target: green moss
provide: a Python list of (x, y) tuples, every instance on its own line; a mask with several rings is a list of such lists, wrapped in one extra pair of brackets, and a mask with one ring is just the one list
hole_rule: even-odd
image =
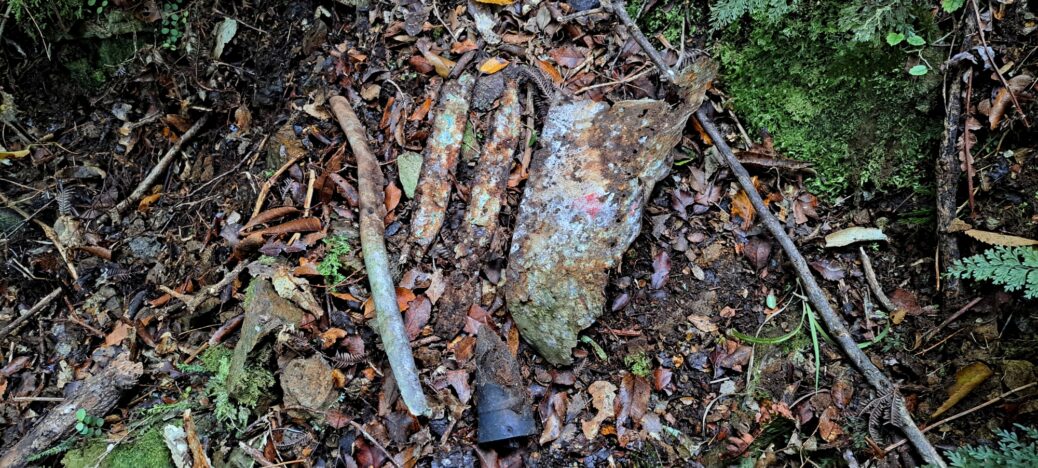
[(326, 284), (331, 288), (345, 281), (346, 279), (342, 272), (347, 263), (349, 263), (349, 255), (352, 251), (351, 240), (348, 236), (342, 235), (333, 235), (323, 239), (326, 249), (325, 256), (318, 265), (317, 270), (325, 279)]
[(112, 38), (99, 40), (95, 42), (84, 42), (66, 54), (65, 66), (69, 71), (72, 81), (82, 88), (88, 90), (95, 90), (101, 87), (109, 77), (118, 75), (122, 69), (126, 66), (126, 62), (132, 59), (136, 52), (136, 46), (132, 40), (120, 38)]
[[(163, 439), (162, 429), (165, 424), (161, 423), (150, 427), (129, 443), (124, 443), (117, 446), (110, 452), (100, 464), (100, 468), (162, 468), (173, 467), (171, 455)], [(92, 467), (105, 452), (108, 444), (105, 439), (91, 439), (83, 447), (68, 451), (62, 460), (62, 465), (67, 468), (79, 468)]]
[[(275, 381), (273, 374), (262, 365), (252, 364), (247, 365), (234, 396), (227, 391), (227, 379), (230, 369), (233, 351), (219, 345), (209, 349), (202, 355), (201, 359), (205, 368), (214, 374), (207, 384), (206, 392), (213, 400), (215, 417), (218, 422), (234, 429), (243, 429), (247, 424), (252, 411), (269, 392)], [(258, 362), (265, 362), (269, 356), (262, 356), (267, 353), (260, 352), (254, 359)]]
[(625, 356), (624, 361), (625, 364), (633, 374), (642, 377), (648, 377), (652, 372), (652, 359), (644, 352), (637, 352)]
[[(666, 2), (656, 3), (649, 11), (643, 11), (641, 17), (636, 17), (644, 2), (639, 0), (627, 3), (627, 9), (630, 16), (636, 18), (639, 25), (648, 36), (653, 37), (658, 34), (662, 34), (673, 46), (680, 46), (682, 29), (685, 18), (694, 19), (697, 12), (701, 11), (701, 8), (693, 8), (688, 0), (672, 3)], [(686, 31), (686, 36), (691, 35), (694, 30), (694, 22)]]
[(810, 162), (818, 172), (811, 189), (833, 197), (854, 189), (867, 191), (906, 188), (922, 189), (924, 181), (922, 165), (939, 139), (942, 128), (939, 117), (927, 114), (939, 93), (934, 92), (939, 82), (936, 72), (922, 78), (909, 76), (905, 70), (909, 57), (903, 48), (891, 47), (876, 37), (876, 31), (908, 29), (925, 36), (931, 28), (924, 15), (910, 16), (902, 6), (883, 17), (857, 15), (864, 0), (858, 0), (850, 6), (835, 1), (801, 4), (798, 12), (776, 19), (759, 14), (746, 22), (733, 24), (723, 35), (725, 39), (717, 50), (722, 66), (722, 79), (731, 97), (731, 104), (751, 132), (755, 129), (766, 129), (772, 134), (776, 147), (783, 155)]

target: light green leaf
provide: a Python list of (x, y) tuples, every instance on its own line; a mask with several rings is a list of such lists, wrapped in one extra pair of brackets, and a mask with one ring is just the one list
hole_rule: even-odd
[(830, 248), (846, 246), (857, 242), (874, 241), (887, 241), (885, 234), (879, 228), (851, 227), (830, 234), (825, 237), (825, 247)]
[(777, 298), (774, 293), (775, 292), (769, 292), (769, 293), (766, 299), (766, 306), (770, 309), (775, 309), (777, 306)]
[(913, 34), (907, 38), (908, 45), (917, 46), (923, 46), (927, 42), (920, 36)]
[(958, 10), (965, 4), (965, 0), (942, 0), (941, 5), (942, 9), (946, 12), (951, 13)]
[(905, 40), (905, 35), (901, 33), (889, 32), (886, 37), (886, 41), (890, 46), (895, 46), (899, 44)]
[(86, 410), (82, 408), (81, 408), (76, 411), (75, 416), (76, 420), (82, 422), (86, 418), (87, 414)]
[[(229, 18), (225, 18), (217, 27), (215, 33), (216, 41), (212, 53), (212, 57), (215, 59), (220, 59), (225, 47), (234, 37), (237, 31), (238, 25), (236, 20)], [(178, 19), (177, 15), (173, 15), (174, 20)]]
[(409, 198), (413, 198), (415, 193), (423, 160), (420, 154), (412, 152), (404, 152), (398, 156), (397, 162), (399, 177), (403, 191)]
[(927, 74), (929, 70), (927, 66), (921, 64), (912, 67), (909, 71), (909, 74), (913, 76), (921, 76)]

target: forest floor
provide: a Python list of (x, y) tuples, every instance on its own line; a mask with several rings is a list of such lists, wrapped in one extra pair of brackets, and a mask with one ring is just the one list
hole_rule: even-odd
[[(46, 52), (10, 25), (2, 45), (5, 65), (0, 167), (0, 453), (11, 450), (42, 422), (61, 428), (33, 449), (34, 464), (76, 466), (204, 466), (206, 456), (214, 466), (650, 466), (816, 464), (917, 465), (916, 455), (873, 402), (880, 398), (818, 326), (787, 256), (761, 224), (747, 196), (692, 118), (670, 157), (673, 165), (645, 202), (640, 233), (609, 274), (606, 311), (582, 335), (571, 366), (552, 366), (523, 340), (502, 294), (510, 239), (539, 138), (546, 98), (533, 86), (521, 87), (522, 125), (498, 221), (503, 231), (478, 267), (479, 303), (468, 309), (464, 329), (446, 333), (435, 326), (447, 280), (458, 264), (453, 252), (473, 181), (479, 147), (490, 137), (494, 106), (472, 107), (442, 234), (425, 255), (415, 249), (395, 271), (398, 300), (432, 414), (414, 417), (400, 400), (376, 331), (358, 235), (356, 160), (327, 104), (332, 95), (349, 98), (385, 171), (385, 239), (391, 259), (404, 252), (415, 207), (409, 152), (423, 153), (443, 86), (464, 71), (486, 77), (523, 64), (575, 97), (612, 103), (629, 99), (674, 99), (649, 59), (608, 11), (579, 15), (569, 3), (528, 2), (506, 7), (472, 3), (376, 3), (366, 11), (328, 0), (255, 1), (190, 6), (177, 18), (114, 1), (112, 7), (148, 26), (166, 17), (162, 35), (148, 31), (47, 44)], [(964, 258), (994, 244), (1038, 238), (1038, 174), (1033, 77), (1038, 64), (1032, 14), (1000, 4), (986, 35), (1000, 70), (975, 65), (963, 90), (966, 151), (973, 182), (926, 192), (903, 190), (823, 199), (807, 189), (812, 173), (775, 150), (725, 109), (724, 69), (706, 96), (724, 133), (751, 170), (759, 191), (809, 262), (833, 304), (873, 363), (894, 381), (916, 420), (939, 450), (993, 442), (997, 431), (1036, 420), (1035, 300), (981, 282), (963, 281), (950, 291), (939, 261), (934, 192), (951, 192), (964, 225), (953, 234)], [(481, 323), (500, 335), (518, 361), (538, 428), (532, 436), (495, 444), (478, 444), (474, 350)], [(112, 382), (85, 415), (67, 407), (92, 381), (123, 365), (129, 382)], [(881, 229), (888, 240), (827, 247), (827, 237), (853, 227)], [(707, 52), (653, 38), (668, 62), (687, 64)], [(168, 150), (182, 144), (169, 165), (139, 197), (128, 198)], [(165, 445), (169, 425), (186, 431), (181, 459)], [(266, 336), (241, 327), (262, 312), (273, 327)], [(116, 67), (70, 63), (126, 52)], [(246, 335), (253, 349), (245, 363), (231, 357)], [(870, 258), (880, 292), (870, 288), (863, 259)], [(968, 2), (956, 34), (972, 19)], [(947, 425), (932, 422), (966, 411)], [(228, 392), (228, 379), (238, 379), (238, 392)], [(933, 160), (917, 170), (934, 172)]]

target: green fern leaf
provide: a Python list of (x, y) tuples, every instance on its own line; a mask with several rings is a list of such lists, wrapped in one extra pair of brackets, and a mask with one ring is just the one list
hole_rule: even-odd
[(988, 250), (981, 254), (962, 259), (951, 266), (946, 274), (950, 277), (983, 281), (989, 281), (1002, 287), (1008, 292), (1023, 291), (1025, 298), (1031, 299), (1038, 298), (1038, 249), (1023, 247), (1003, 247), (999, 246)]

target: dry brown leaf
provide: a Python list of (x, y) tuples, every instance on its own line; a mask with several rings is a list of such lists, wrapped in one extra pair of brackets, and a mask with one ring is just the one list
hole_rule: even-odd
[(315, 232), (321, 230), (321, 223), (320, 219), (313, 217), (302, 218), (256, 231), (250, 234), (249, 237), (257, 236), (274, 235), (301, 232)]
[(248, 221), (239, 231), (239, 234), (243, 234), (256, 225), (269, 223), (271, 221), (295, 214), (299, 213), (301, 211), (295, 207), (287, 206), (265, 210), (259, 213), (253, 218)]
[(451, 47), (451, 53), (456, 54), (462, 54), (469, 51), (474, 50), (478, 47), (477, 43), (470, 38), (464, 39), (466, 40), (455, 42)]
[(837, 422), (839, 417), (839, 413), (836, 407), (830, 405), (820, 416), (818, 426), (819, 434), (826, 442), (833, 443), (844, 433)]
[(549, 62), (542, 60), (536, 60), (535, 63), (537, 67), (550, 77), (555, 84), (561, 84), (564, 80), (562, 76), (558, 70)]
[(755, 210), (747, 194), (744, 190), (740, 189), (732, 198), (731, 209), (731, 213), (732, 217), (739, 217), (742, 221), (741, 227), (743, 230), (747, 230), (752, 226), (755, 215)]
[(568, 68), (576, 68), (584, 62), (585, 58), (584, 54), (578, 49), (571, 45), (555, 48), (548, 51), (548, 55), (559, 65)]
[(702, 315), (692, 314), (687, 317), (690, 322), (698, 329), (706, 333), (714, 333), (718, 331), (718, 326), (708, 317)]
[(423, 56), (428, 63), (432, 65), (437, 74), (446, 79), (456, 64), (456, 62), (442, 57), (431, 51), (422, 51)]
[(475, 0), (479, 3), (498, 5), (508, 5), (512, 4), (516, 0)]
[(412, 290), (407, 288), (397, 287), (396, 290), (396, 297), (398, 305), (399, 310), (402, 312), (406, 311), (409, 307), (411, 302), (415, 300), (416, 296)]
[(989, 116), (991, 130), (997, 129), (1005, 113), (1013, 101), (1011, 92), (1016, 95), (1019, 101), (1020, 94), (1030, 87), (1034, 79), (1029, 75), (1024, 74), (1013, 77), (1008, 80), (1008, 89), (1004, 87), (999, 89), (992, 103)]
[(492, 57), (483, 62), (479, 67), (479, 71), (485, 74), (489, 75), (494, 74), (500, 71), (509, 65), (509, 61), (502, 59), (498, 57)]
[(385, 189), (385, 206), (387, 213), (391, 213), (399, 204), (402, 194), (402, 190), (391, 180)]
[(588, 440), (593, 440), (598, 433), (602, 423), (606, 420), (615, 416), (615, 400), (617, 387), (611, 383), (606, 381), (597, 381), (588, 386), (588, 391), (592, 398), (592, 405), (598, 412), (592, 419), (583, 421), (581, 425), (583, 433)]
[(133, 327), (123, 322), (119, 321), (114, 326), (112, 331), (105, 338), (105, 346), (113, 346), (118, 345), (126, 339)]
[(1004, 246), (1025, 246), (1038, 245), (1038, 240), (986, 231), (974, 229), (965, 230), (965, 234), (977, 240), (986, 244)]
[(949, 389), (949, 397), (930, 417), (935, 418), (944, 413), (964, 398), (978, 386), (990, 377), (993, 373), (991, 369), (986, 365), (980, 362), (975, 362), (964, 367), (956, 372), (956, 381)]
[(330, 328), (321, 334), (320, 336), (322, 343), (322, 349), (328, 349), (333, 345), (341, 338), (347, 336), (347, 332), (345, 330), (338, 328)]

